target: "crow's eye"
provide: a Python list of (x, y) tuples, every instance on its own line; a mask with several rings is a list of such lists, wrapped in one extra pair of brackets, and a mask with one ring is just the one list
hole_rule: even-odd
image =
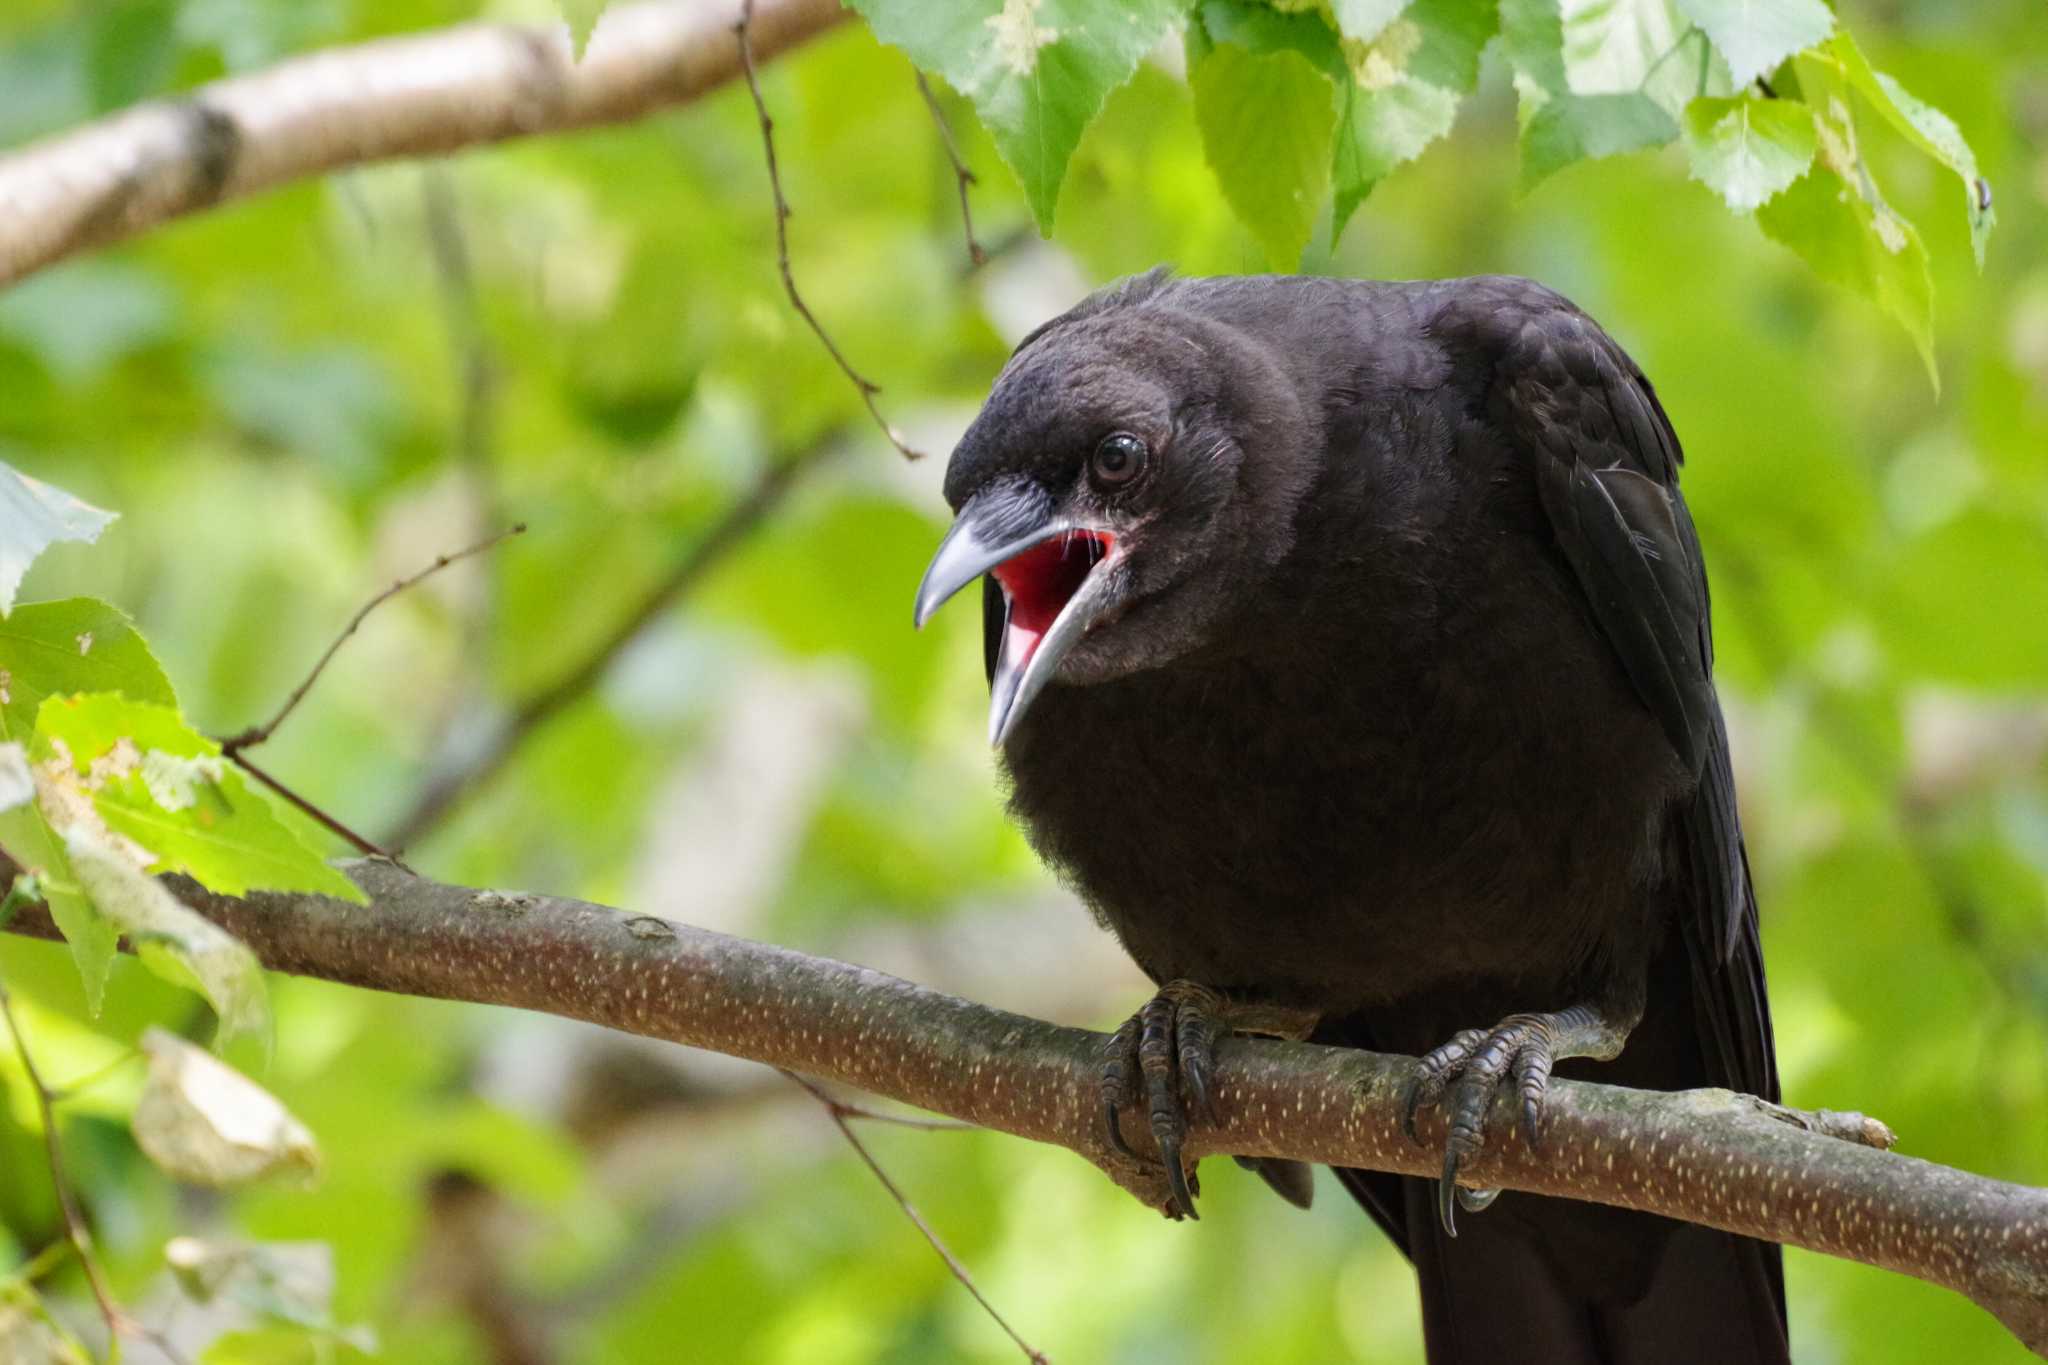
[(1142, 439), (1128, 432), (1118, 432), (1105, 437), (1097, 446), (1090, 464), (1090, 476), (1099, 487), (1114, 488), (1127, 484), (1141, 472), (1148, 457), (1148, 448)]

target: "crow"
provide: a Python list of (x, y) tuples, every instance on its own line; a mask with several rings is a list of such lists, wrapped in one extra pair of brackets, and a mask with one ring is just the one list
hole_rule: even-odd
[[(981, 576), (990, 715), (1012, 811), (1045, 861), (1074, 888), (1161, 990), (1113, 1039), (1102, 1080), (1109, 1135), (1126, 1151), (1116, 1107), (1144, 1097), (1179, 1215), (1196, 1215), (1180, 1148), (1189, 1114), (1207, 1110), (1213, 1038), (1230, 1028), (1418, 1056), (1408, 1114), (1441, 1105), (1448, 1127), (1441, 1181), (1341, 1169), (1335, 1175), (1415, 1264), (1431, 1362), (1786, 1362), (1783, 1276), (1777, 1247), (1668, 1219), (1581, 1202), (1461, 1188), (1496, 1089), (1519, 1098), (1522, 1134), (1535, 1143), (1551, 1069), (1656, 1090), (1718, 1085), (1776, 1100), (1777, 1081), (1757, 922), (1712, 663), (1708, 592), (1697, 534), (1677, 485), (1681, 448), (1648, 378), (1592, 319), (1554, 291), (1519, 277), (1387, 282), (1275, 276), (1177, 279), (1163, 269), (1110, 286), (1023, 339), (949, 460), (943, 491), (956, 516), (917, 593), (916, 622)], [(1247, 1161), (1286, 1197), (1306, 1204), (1311, 1173), (1294, 1162)]]

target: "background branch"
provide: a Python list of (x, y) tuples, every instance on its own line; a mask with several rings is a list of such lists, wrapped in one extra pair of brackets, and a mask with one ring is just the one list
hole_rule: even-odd
[[(698, 98), (739, 75), (738, 0), (613, 4), (580, 62), (572, 57), (566, 25), (476, 24), (319, 52), (121, 112), (0, 158), (0, 287), (92, 247), (123, 240), (167, 220), (282, 184), (350, 166), (398, 158), (438, 155), (507, 139), (625, 121)], [(760, 0), (749, 29), (755, 59), (771, 58), (847, 17), (837, 0)]]
[(829, 432), (806, 448), (766, 469), (747, 492), (727, 509), (595, 647), (554, 682), (525, 698), (484, 742), (463, 757), (441, 764), (409, 809), (397, 818), (385, 840), (385, 846), (402, 852), (433, 831), (471, 793), (500, 771), (532, 733), (594, 686), (622, 651), (661, 615), (685, 597), (775, 509), (803, 474), (825, 458), (836, 445), (838, 432)]
[[(1094, 1104), (1102, 1035), (992, 1010), (858, 967), (574, 900), (468, 889), (422, 879), (375, 860), (346, 865), (372, 901), (362, 908), (310, 895), (216, 896), (181, 878), (166, 879), (181, 899), (250, 945), (268, 968), (376, 989), (540, 1010), (805, 1072), (1082, 1154), (1155, 1208), (1166, 1198), (1156, 1167), (1134, 1166), (1106, 1146)], [(1543, 1157), (1506, 1138), (1490, 1146), (1469, 1170), (1474, 1182), (1634, 1208), (1880, 1266), (1958, 1290), (1992, 1313), (2038, 1354), (2048, 1348), (2048, 1191), (2000, 1182), (1862, 1145), (1884, 1131), (1855, 1115), (1803, 1114), (1723, 1091), (1656, 1093), (1564, 1080), (1553, 1082)], [(1217, 1050), (1217, 1123), (1190, 1134), (1190, 1155), (1234, 1153), (1434, 1176), (1436, 1148), (1408, 1143), (1398, 1121), (1410, 1059), (1270, 1040), (1226, 1038)], [(31, 907), (10, 928), (54, 938), (46, 911)], [(1513, 1104), (1502, 1104), (1491, 1131), (1510, 1134)], [(1432, 1115), (1426, 1141), (1441, 1142), (1441, 1121)], [(1147, 1131), (1134, 1112), (1125, 1131)]]

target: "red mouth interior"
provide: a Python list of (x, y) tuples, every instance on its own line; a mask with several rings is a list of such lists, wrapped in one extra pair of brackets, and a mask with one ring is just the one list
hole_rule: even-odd
[(1014, 667), (1023, 668), (1061, 611), (1097, 564), (1107, 555), (1113, 542), (1109, 534), (1079, 530), (1059, 534), (1009, 559), (991, 571), (1008, 595), (1010, 607), (1004, 655)]

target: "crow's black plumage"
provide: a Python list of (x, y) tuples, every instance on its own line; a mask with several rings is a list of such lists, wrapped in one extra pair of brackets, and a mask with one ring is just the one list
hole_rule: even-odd
[[(1788, 1356), (1777, 1248), (1641, 1214), (1510, 1193), (1451, 1233), (1455, 1165), (1475, 1151), (1494, 1088), (1517, 1088), (1533, 1121), (1549, 1069), (1664, 1090), (1712, 1084), (1776, 1098), (1770, 1021), (1724, 728), (1712, 685), (1707, 591), (1698, 543), (1677, 486), (1680, 448), (1648, 380), (1598, 325), (1554, 292), (1512, 277), (1395, 284), (1278, 277), (1173, 280), (1160, 272), (1111, 287), (1025, 339), (950, 460), (945, 492), (959, 515), (920, 592), (919, 617), (984, 571), (992, 718), (1018, 819), (1163, 992), (1122, 1034), (1111, 1092), (1147, 1087), (1175, 1180), (1181, 1107), (1202, 1108), (1207, 1032), (1224, 1025), (1420, 1055), (1416, 1099), (1445, 1107), (1453, 1131), (1442, 1184), (1355, 1170), (1337, 1175), (1416, 1264), (1432, 1361), (1783, 1362)], [(1299, 1173), (1273, 1166), (1268, 1178), (1300, 1199)]]

